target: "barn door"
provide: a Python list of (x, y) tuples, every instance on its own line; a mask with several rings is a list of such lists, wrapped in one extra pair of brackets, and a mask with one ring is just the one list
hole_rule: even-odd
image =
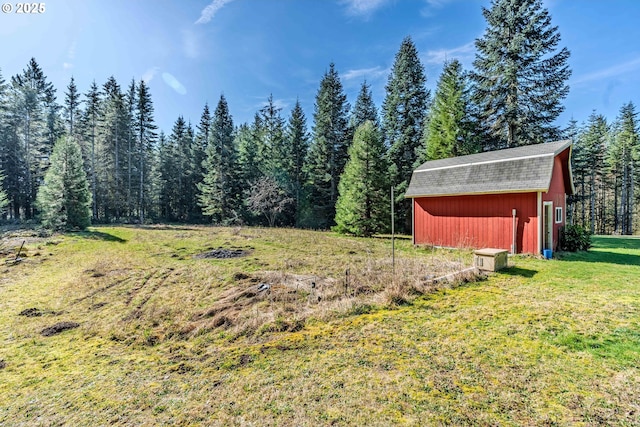
[(552, 202), (544, 202), (543, 217), (543, 249), (553, 249), (553, 220), (554, 222), (553, 213), (553, 206)]

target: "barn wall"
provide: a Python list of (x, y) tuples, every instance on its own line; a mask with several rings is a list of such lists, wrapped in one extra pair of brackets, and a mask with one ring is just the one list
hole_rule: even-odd
[(427, 244), (451, 247), (471, 247), (478, 248), (487, 247), (511, 250), (513, 225), (512, 218), (512, 208), (517, 209), (517, 252), (537, 253), (537, 193), (520, 193), (518, 194), (455, 196), (419, 198), (414, 199), (414, 238), (416, 244)]
[(566, 200), (565, 196), (566, 192), (565, 185), (566, 166), (568, 163), (568, 155), (569, 149), (554, 158), (554, 166), (549, 191), (546, 193), (542, 193), (542, 201), (551, 201), (553, 204), (553, 213), (555, 217), (555, 207), (562, 207), (563, 211), (563, 219), (562, 223), (556, 224), (554, 219), (553, 230), (553, 238), (554, 252), (558, 247), (559, 231), (561, 227), (565, 225), (566, 213)]

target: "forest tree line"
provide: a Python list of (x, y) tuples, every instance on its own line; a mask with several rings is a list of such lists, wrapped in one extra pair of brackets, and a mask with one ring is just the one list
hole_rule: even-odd
[[(54, 176), (63, 174), (75, 160), (79, 163), (77, 190), (89, 192), (83, 199), (91, 223), (176, 222), (294, 226), (338, 230), (363, 236), (388, 231), (390, 211), (389, 188), (395, 187), (396, 230), (410, 231), (410, 203), (403, 198), (413, 170), (424, 161), (569, 138), (573, 139), (573, 172), (576, 194), (569, 199), (569, 220), (596, 233), (632, 234), (638, 227), (640, 142), (634, 103), (622, 105), (619, 116), (611, 123), (595, 112), (583, 123), (573, 122), (564, 130), (555, 123), (569, 89), (569, 49), (559, 47), (560, 34), (540, 0), (522, 0), (523, 7), (513, 8), (510, 0), (496, 0), (482, 11), (488, 26), (476, 43), (477, 54), (471, 70), (464, 70), (459, 60), (446, 61), (433, 95), (426, 87), (427, 78), (416, 47), (410, 37), (403, 39), (386, 82), (384, 102), (378, 110), (370, 87), (365, 80), (352, 107), (348, 100), (334, 63), (330, 64), (319, 83), (310, 124), (298, 101), (286, 118), (270, 96), (250, 123), (234, 124), (227, 100), (222, 95), (213, 109), (205, 104), (199, 121), (195, 125), (178, 116), (170, 132), (159, 131), (154, 120), (154, 105), (146, 82), (132, 80), (122, 87), (113, 76), (99, 87), (95, 82), (82, 94), (72, 78), (60, 98), (35, 59), (6, 82), (0, 74), (0, 207), (4, 220), (44, 220), (46, 208), (66, 191), (52, 192)], [(53, 156), (55, 144), (67, 144)], [(66, 181), (60, 177), (61, 190)]]

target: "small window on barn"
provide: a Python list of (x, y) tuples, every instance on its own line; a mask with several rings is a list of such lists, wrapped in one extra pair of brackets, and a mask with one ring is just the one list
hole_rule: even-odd
[(562, 207), (556, 207), (555, 210), (555, 223), (562, 223), (563, 221), (563, 211)]

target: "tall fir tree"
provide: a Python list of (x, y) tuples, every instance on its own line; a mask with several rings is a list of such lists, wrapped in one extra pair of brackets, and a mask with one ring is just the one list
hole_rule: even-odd
[(52, 149), (52, 139), (56, 133), (54, 116), (56, 112), (55, 97), (55, 90), (44, 74), (36, 60), (32, 58), (22, 73), (11, 78), (12, 93), (10, 122), (12, 126), (10, 139), (16, 144), (21, 145), (12, 149), (16, 166), (15, 173), (16, 185), (14, 190), (17, 193), (9, 196), (15, 201), (14, 212), (27, 218), (32, 218), (35, 213), (34, 204), (39, 184), (41, 183), (49, 161), (49, 157)]
[(202, 182), (205, 171), (203, 164), (206, 158), (206, 149), (210, 135), (211, 121), (211, 117), (208, 103), (206, 103), (203, 109), (199, 123), (196, 127), (196, 131), (193, 139), (192, 150), (190, 160), (191, 175), (190, 179), (191, 191), (190, 200), (191, 211), (189, 215), (190, 220), (198, 222), (202, 221), (203, 217), (201, 208), (198, 202), (198, 187)]
[(372, 121), (367, 121), (357, 128), (354, 136), (353, 143), (349, 149), (349, 159), (347, 163), (339, 185), (339, 196), (336, 208), (336, 224), (335, 229), (340, 232), (353, 234), (359, 236), (369, 236), (387, 230), (390, 218), (388, 198), (388, 161), (385, 155), (385, 146), (379, 130)]
[(334, 224), (335, 209), (338, 193), (338, 183), (346, 162), (348, 148), (350, 144), (348, 129), (348, 112), (350, 107), (337, 71), (332, 62), (322, 78), (315, 102), (313, 134), (305, 169), (307, 175), (308, 197), (307, 211), (305, 225), (317, 228), (328, 228)]
[(417, 160), (425, 120), (430, 102), (430, 93), (426, 88), (426, 77), (423, 66), (419, 58), (417, 49), (411, 38), (407, 37), (402, 42), (394, 62), (386, 87), (386, 95), (382, 107), (382, 126), (386, 145), (389, 149), (388, 154), (391, 165), (391, 180), (396, 190), (396, 220), (400, 230), (406, 232), (410, 231), (410, 202), (404, 199), (404, 194), (408, 186), (412, 172)]
[(132, 78), (125, 95), (125, 102), (128, 125), (127, 140), (126, 146), (127, 146), (126, 158), (127, 182), (126, 198), (127, 216), (131, 219), (134, 214), (135, 199), (137, 200), (135, 193), (136, 155), (136, 134), (135, 130), (136, 126), (137, 98), (137, 86), (135, 80)]
[(217, 223), (225, 223), (234, 222), (239, 214), (240, 194), (237, 177), (237, 155), (234, 144), (234, 127), (225, 96), (221, 95), (212, 120), (210, 140), (206, 150), (205, 173), (202, 183), (198, 186), (199, 194), (199, 201), (203, 214), (210, 217)]
[(477, 51), (472, 77), (475, 82), (474, 100), (481, 108), (482, 117), (489, 125), (491, 140), (483, 149), (492, 149), (533, 144), (559, 139), (561, 133), (554, 121), (564, 109), (562, 102), (569, 90), (567, 83), (571, 73), (568, 63), (570, 52), (566, 47), (559, 50), (560, 36), (557, 26), (552, 25), (551, 16), (540, 0), (492, 0), (490, 9), (483, 8), (483, 15), (488, 23), (485, 32), (475, 43)]
[(459, 61), (455, 59), (445, 63), (443, 71), (440, 77), (425, 129), (423, 152), (419, 157), (421, 161), (440, 159), (476, 153), (479, 149), (473, 129), (473, 123), (470, 119), (470, 112), (469, 87), (466, 76)]
[(637, 117), (634, 104), (630, 102), (621, 107), (615, 126), (615, 130), (611, 146), (608, 152), (607, 162), (614, 176), (615, 182), (614, 189), (614, 231), (621, 234), (628, 235), (633, 234), (634, 216), (635, 185), (638, 156), (640, 149), (640, 141)]
[(87, 168), (90, 182), (92, 206), (92, 218), (96, 221), (98, 216), (97, 197), (97, 161), (96, 157), (97, 147), (97, 135), (100, 115), (101, 95), (98, 87), (94, 79), (89, 90), (85, 95), (86, 106), (83, 123), (86, 143), (84, 144), (85, 162), (88, 166)]
[(368, 120), (372, 122), (377, 126), (379, 126), (379, 121), (377, 109), (373, 100), (373, 95), (371, 89), (371, 87), (365, 80), (362, 84), (355, 103), (351, 112), (349, 120), (350, 135), (354, 135), (357, 128)]
[(137, 142), (138, 146), (139, 166), (138, 165), (139, 183), (138, 216), (140, 224), (145, 223), (145, 212), (151, 205), (147, 199), (150, 188), (151, 182), (149, 175), (152, 166), (150, 161), (157, 136), (155, 123), (153, 115), (154, 111), (150, 92), (146, 84), (143, 79), (138, 85), (137, 96), (136, 121), (136, 128), (138, 136)]
[(77, 125), (78, 117), (80, 114), (81, 95), (78, 91), (73, 76), (72, 76), (68, 85), (65, 94), (64, 108), (63, 110), (68, 134), (75, 137), (77, 130)]
[(291, 112), (286, 131), (286, 138), (290, 153), (290, 160), (287, 164), (288, 169), (286, 172), (289, 179), (289, 191), (292, 197), (293, 221), (296, 226), (300, 225), (301, 207), (303, 195), (303, 189), (306, 178), (304, 170), (304, 164), (307, 154), (309, 146), (309, 135), (307, 130), (306, 119), (304, 112), (298, 99), (294, 106)]
[(96, 155), (97, 196), (98, 218), (107, 222), (120, 220), (125, 209), (125, 200), (126, 196), (124, 186), (126, 150), (126, 141), (129, 131), (130, 123), (128, 119), (125, 103), (125, 98), (117, 81), (112, 75), (103, 86), (102, 91), (103, 96), (100, 101), (100, 114), (98, 122), (98, 131)]
[(37, 197), (37, 204), (40, 211), (42, 224), (47, 228), (56, 230), (73, 229), (77, 228), (83, 229), (90, 225), (91, 211), (91, 195), (86, 174), (84, 170), (81, 151), (77, 142), (70, 137), (61, 137), (55, 144), (51, 158), (51, 165), (44, 178), (43, 184), (39, 189)]
[(595, 112), (590, 115), (585, 127), (579, 137), (581, 140), (580, 144), (583, 151), (585, 162), (584, 166), (586, 173), (586, 187), (584, 197), (589, 201), (588, 206), (589, 210), (588, 217), (586, 221), (591, 233), (599, 232), (604, 229), (604, 220), (600, 207), (604, 202), (599, 196), (600, 192), (603, 187), (604, 178), (605, 154), (607, 150), (609, 135), (609, 126), (604, 116)]
[(1, 169), (0, 170), (0, 218), (4, 215), (9, 202), (6, 191), (4, 189), (3, 185), (5, 177), (5, 176)]
[(260, 123), (262, 127), (260, 134), (263, 141), (261, 145), (264, 149), (264, 157), (265, 165), (264, 174), (273, 178), (282, 186), (286, 187), (288, 177), (283, 174), (288, 169), (286, 166), (290, 159), (289, 147), (285, 138), (285, 122), (281, 115), (281, 108), (277, 107), (273, 99), (273, 95), (270, 95), (266, 103), (260, 110)]

